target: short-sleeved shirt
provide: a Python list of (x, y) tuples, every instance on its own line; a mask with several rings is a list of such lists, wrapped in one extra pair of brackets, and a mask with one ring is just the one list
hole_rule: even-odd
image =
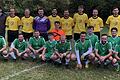
[(95, 50), (98, 50), (98, 54), (101, 56), (105, 56), (109, 54), (109, 50), (112, 50), (112, 46), (110, 42), (107, 42), (103, 45), (100, 41), (96, 43), (95, 46)]
[(32, 47), (33, 49), (37, 50), (44, 46), (45, 44), (45, 39), (42, 37), (40, 35), (38, 39), (37, 39), (34, 37), (30, 37), (29, 42), (29, 43)]
[(53, 29), (55, 28), (54, 22), (56, 21), (60, 21), (60, 17), (58, 15), (55, 17), (54, 18), (51, 14), (48, 18), (49, 18), (51, 27), (50, 28), (49, 32)]
[(70, 42), (68, 41), (64, 42), (66, 43), (61, 43), (60, 40), (56, 45), (56, 50), (60, 53), (64, 53), (71, 50)]
[(85, 24), (86, 23), (88, 23), (88, 17), (86, 13), (85, 15), (85, 13), (81, 15), (77, 13), (75, 13), (73, 18), (75, 23), (74, 32), (75, 33), (79, 33), (83, 31), (86, 31)]
[(91, 47), (91, 43), (89, 39), (87, 39), (83, 42), (80, 40), (76, 41), (75, 47), (76, 45), (76, 50), (79, 50), (80, 55), (81, 55), (86, 52), (87, 52), (90, 47)]
[(6, 41), (5, 41), (4, 37), (0, 36), (0, 49), (1, 49), (6, 45)]
[(33, 17), (31, 16), (27, 18), (26, 17), (22, 17), (21, 19), (22, 27), (23, 25), (22, 30), (22, 31), (28, 33), (32, 33), (33, 31)]
[(26, 51), (25, 50), (28, 46), (26, 41), (24, 39), (21, 43), (18, 39), (15, 39), (12, 44), (11, 47), (18, 49), (19, 53), (20, 52)]
[(111, 35), (111, 30), (114, 26), (115, 27), (118, 29), (118, 36), (120, 36), (120, 15), (116, 17), (115, 18), (112, 14), (111, 16), (109, 16), (106, 22), (106, 24), (110, 25), (109, 30), (109, 35)]
[(115, 52), (118, 52), (118, 57), (120, 57), (120, 45), (116, 45), (115, 48)]
[(18, 16), (12, 17), (8, 16), (6, 20), (6, 25), (8, 26), (7, 30), (18, 30), (18, 28), (21, 24), (20, 18)]
[(94, 28), (94, 32), (100, 32), (100, 28), (103, 27), (103, 20), (99, 17), (95, 18), (91, 17), (92, 18), (89, 18), (88, 22), (88, 26), (93, 26)]
[(111, 42), (112, 46), (113, 51), (114, 50), (116, 45), (120, 43), (120, 37), (117, 37), (117, 36), (113, 38), (114, 37), (110, 36), (108, 38), (108, 42)]
[(55, 46), (56, 48), (57, 41), (53, 40), (55, 41), (47, 41), (44, 47), (46, 48), (46, 53), (50, 53), (48, 52), (53, 53), (55, 50)]
[(57, 30), (55, 29), (51, 30), (52, 34), (53, 32), (54, 38), (57, 42), (58, 41), (59, 41), (61, 36), (66, 34), (64, 32), (62, 29)]
[(98, 36), (93, 33), (90, 37), (87, 33), (86, 39), (89, 39), (91, 42), (93, 50), (95, 47), (95, 43), (99, 41), (98, 38)]
[(61, 21), (61, 26), (63, 30), (65, 33), (65, 35), (72, 35), (72, 27), (74, 26), (74, 22), (72, 18), (70, 17), (67, 19), (66, 20), (63, 16), (63, 18), (61, 18), (60, 23)]

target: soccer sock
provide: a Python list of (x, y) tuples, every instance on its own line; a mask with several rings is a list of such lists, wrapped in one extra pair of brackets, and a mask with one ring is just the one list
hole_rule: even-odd
[(118, 66), (119, 64), (118, 63), (114, 63), (113, 66)]
[(55, 60), (56, 62), (61, 63), (60, 57), (59, 59)]
[(66, 59), (66, 64), (65, 62), (66, 65), (69, 64), (70, 59)]
[(89, 62), (89, 60), (87, 60), (86, 59), (85, 64), (88, 64)]
[(10, 56), (14, 59), (16, 59), (16, 57), (13, 51), (12, 53), (11, 51)]

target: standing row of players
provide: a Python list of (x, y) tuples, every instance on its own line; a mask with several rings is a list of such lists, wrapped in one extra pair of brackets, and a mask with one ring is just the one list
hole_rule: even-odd
[[(94, 27), (93, 26), (89, 26), (87, 30), (87, 34), (86, 32), (81, 32), (79, 38), (75, 43), (73, 46), (70, 41), (68, 41), (64, 35), (61, 36), (59, 41), (56, 41), (54, 37), (53, 33), (49, 33), (48, 36), (49, 41), (45, 41), (45, 40), (41, 35), (40, 37), (41, 33), (38, 31), (34, 31), (33, 36), (34, 37), (30, 37), (29, 42), (28, 42), (24, 40), (24, 36), (21, 34), (18, 35), (18, 38), (13, 41), (10, 47), (9, 51), (7, 51), (6, 43), (3, 37), (1, 35), (0, 38), (0, 51), (4, 58), (7, 59), (10, 57), (15, 60), (18, 58), (26, 59), (29, 57), (31, 57), (34, 61), (37, 57), (43, 61), (47, 61), (51, 60), (59, 64), (64, 63), (67, 68), (69, 65), (70, 60), (76, 60), (77, 58), (77, 64), (76, 68), (80, 69), (84, 67), (87, 68), (89, 67), (89, 62), (91, 62), (93, 64), (103, 65), (106, 67), (110, 64), (112, 64), (115, 68), (118, 72), (119, 71), (120, 53), (120, 37), (116, 36), (118, 31), (115, 27), (111, 29), (112, 36), (108, 37), (107, 34), (102, 34), (99, 42), (98, 36), (93, 33), (94, 29)], [(75, 48), (75, 52), (71, 50), (74, 48)], [(58, 24), (60, 23), (55, 23)], [(86, 66), (83, 66), (84, 65)]]
[[(61, 19), (57, 14), (57, 10), (55, 9), (52, 10), (52, 15), (51, 15), (48, 17), (47, 18), (44, 14), (44, 9), (42, 8), (38, 9), (38, 17), (37, 15), (34, 19), (30, 14), (30, 10), (29, 9), (25, 9), (25, 16), (20, 19), (19, 17), (14, 14), (16, 13), (15, 9), (10, 9), (10, 15), (6, 18), (4, 14), (2, 14), (2, 9), (0, 9), (0, 23), (1, 21), (0, 28), (0, 35), (5, 36), (5, 27), (8, 30), (7, 37), (9, 43), (13, 42), (14, 39), (17, 38), (18, 33), (20, 30), (23, 34), (25, 38), (25, 39), (29, 39), (32, 35), (34, 30), (40, 31), (42, 36), (46, 39), (44, 40), (48, 40), (48, 32), (49, 32), (53, 31), (54, 33), (58, 32), (58, 35), (63, 34), (65, 34), (67, 39), (71, 39), (72, 37), (72, 30), (74, 34), (74, 39), (77, 40), (79, 39), (79, 33), (84, 31), (86, 32), (87, 25), (88, 26), (93, 26), (94, 28), (94, 32), (99, 38), (100, 36), (100, 31), (104, 25), (103, 26), (103, 21), (98, 15), (98, 11), (97, 9), (93, 9), (93, 16), (88, 19), (88, 18), (87, 14), (84, 13), (84, 9), (83, 5), (82, 5), (78, 7), (78, 13), (75, 13), (73, 17), (73, 18), (69, 16), (69, 11), (68, 9), (64, 10), (64, 15)], [(118, 34), (120, 37), (120, 20), (119, 11), (117, 7), (116, 7), (114, 8), (113, 9), (113, 15), (109, 16), (106, 22), (107, 26), (108, 24), (109, 31), (109, 35), (111, 34), (110, 32), (111, 28), (116, 27), (118, 30)], [(55, 21), (59, 21), (61, 25), (60, 26), (63, 31), (60, 30), (60, 31), (53, 30), (55, 26), (54, 27), (54, 23)]]

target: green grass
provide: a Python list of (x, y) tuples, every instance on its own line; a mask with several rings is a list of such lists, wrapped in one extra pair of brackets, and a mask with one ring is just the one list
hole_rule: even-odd
[(13, 74), (17, 73), (26, 69), (29, 69), (35, 66), (40, 66), (36, 68), (29, 71), (24, 72), (18, 75), (11, 77), (8, 79), (5, 80), (120, 80), (120, 72), (117, 72), (113, 70), (113, 68), (108, 69), (98, 68), (95, 67), (91, 65), (88, 69), (76, 70), (75, 69), (75, 64), (73, 64), (71, 65), (71, 69), (65, 69), (65, 67), (64, 66), (58, 67), (52, 64), (47, 64), (49, 63), (44, 64), (40, 64), (26, 61), (19, 61), (15, 62), (10, 61), (6, 62), (1, 62), (0, 65), (0, 80), (2, 79), (4, 80), (5, 77)]

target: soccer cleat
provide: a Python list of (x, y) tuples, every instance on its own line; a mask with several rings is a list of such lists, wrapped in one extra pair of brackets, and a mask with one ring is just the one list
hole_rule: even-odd
[(115, 69), (117, 72), (120, 71), (120, 65), (118, 63), (114, 65)]
[(85, 68), (89, 68), (89, 64), (85, 64)]

